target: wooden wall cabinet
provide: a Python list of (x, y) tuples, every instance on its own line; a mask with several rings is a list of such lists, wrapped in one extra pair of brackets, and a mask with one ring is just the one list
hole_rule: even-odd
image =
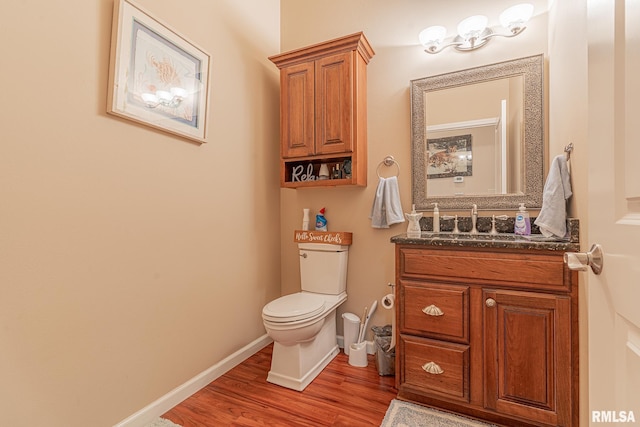
[(398, 336), (396, 359), (396, 380), (400, 398), (459, 413), (503, 425), (534, 426), (578, 426), (578, 303), (577, 274), (564, 266), (563, 251), (521, 249), (465, 248), (396, 244), (397, 287), (396, 291)]
[[(367, 177), (367, 127), (366, 66), (375, 53), (361, 32), (326, 42), (273, 56), (268, 58), (280, 69), (281, 96), (280, 105), (280, 118), (281, 186), (290, 188), (320, 186), (351, 185), (365, 186)], [(325, 180), (308, 180), (308, 174), (318, 177), (320, 167), (323, 163), (327, 164), (332, 178)], [(341, 170), (346, 161), (351, 163), (351, 175), (334, 177), (332, 172), (337, 165)]]

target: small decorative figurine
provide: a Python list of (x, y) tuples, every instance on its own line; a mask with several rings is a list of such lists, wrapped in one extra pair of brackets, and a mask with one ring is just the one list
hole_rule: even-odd
[(409, 223), (407, 229), (407, 237), (414, 238), (421, 237), (421, 230), (419, 222), (423, 215), (422, 213), (417, 213), (415, 210), (415, 203), (412, 207), (412, 213), (405, 213), (405, 216)]

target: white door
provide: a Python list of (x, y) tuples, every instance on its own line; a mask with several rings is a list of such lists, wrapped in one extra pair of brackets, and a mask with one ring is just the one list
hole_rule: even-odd
[(589, 207), (587, 225), (589, 242), (583, 243), (583, 249), (588, 249), (594, 242), (601, 245), (605, 255), (603, 273), (598, 276), (590, 272), (582, 273), (580, 279), (586, 281), (588, 312), (589, 350), (589, 425), (598, 426), (605, 422), (625, 422), (629, 425), (640, 425), (640, 24), (640, 0), (588, 0), (588, 54), (589, 106), (588, 139)]

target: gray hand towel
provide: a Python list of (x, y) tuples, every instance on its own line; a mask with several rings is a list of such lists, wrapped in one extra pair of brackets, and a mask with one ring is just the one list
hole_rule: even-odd
[(569, 172), (566, 157), (563, 155), (559, 155), (554, 158), (544, 187), (542, 208), (537, 218), (534, 223), (539, 226), (541, 233), (546, 237), (550, 237), (554, 236), (563, 238), (567, 235), (566, 220), (566, 202), (572, 195)]
[(369, 218), (372, 219), (372, 228), (387, 228), (391, 225), (405, 221), (400, 199), (397, 177), (384, 178), (380, 177)]

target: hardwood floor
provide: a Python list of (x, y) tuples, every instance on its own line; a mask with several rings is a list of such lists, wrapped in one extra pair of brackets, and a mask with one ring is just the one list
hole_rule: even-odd
[(183, 427), (234, 426), (379, 426), (392, 399), (396, 397), (395, 376), (378, 376), (374, 356), (368, 355), (369, 365), (365, 368), (353, 367), (348, 364), (348, 357), (342, 351), (302, 393), (269, 383), (266, 379), (270, 364), (273, 345), (269, 345), (162, 416)]

